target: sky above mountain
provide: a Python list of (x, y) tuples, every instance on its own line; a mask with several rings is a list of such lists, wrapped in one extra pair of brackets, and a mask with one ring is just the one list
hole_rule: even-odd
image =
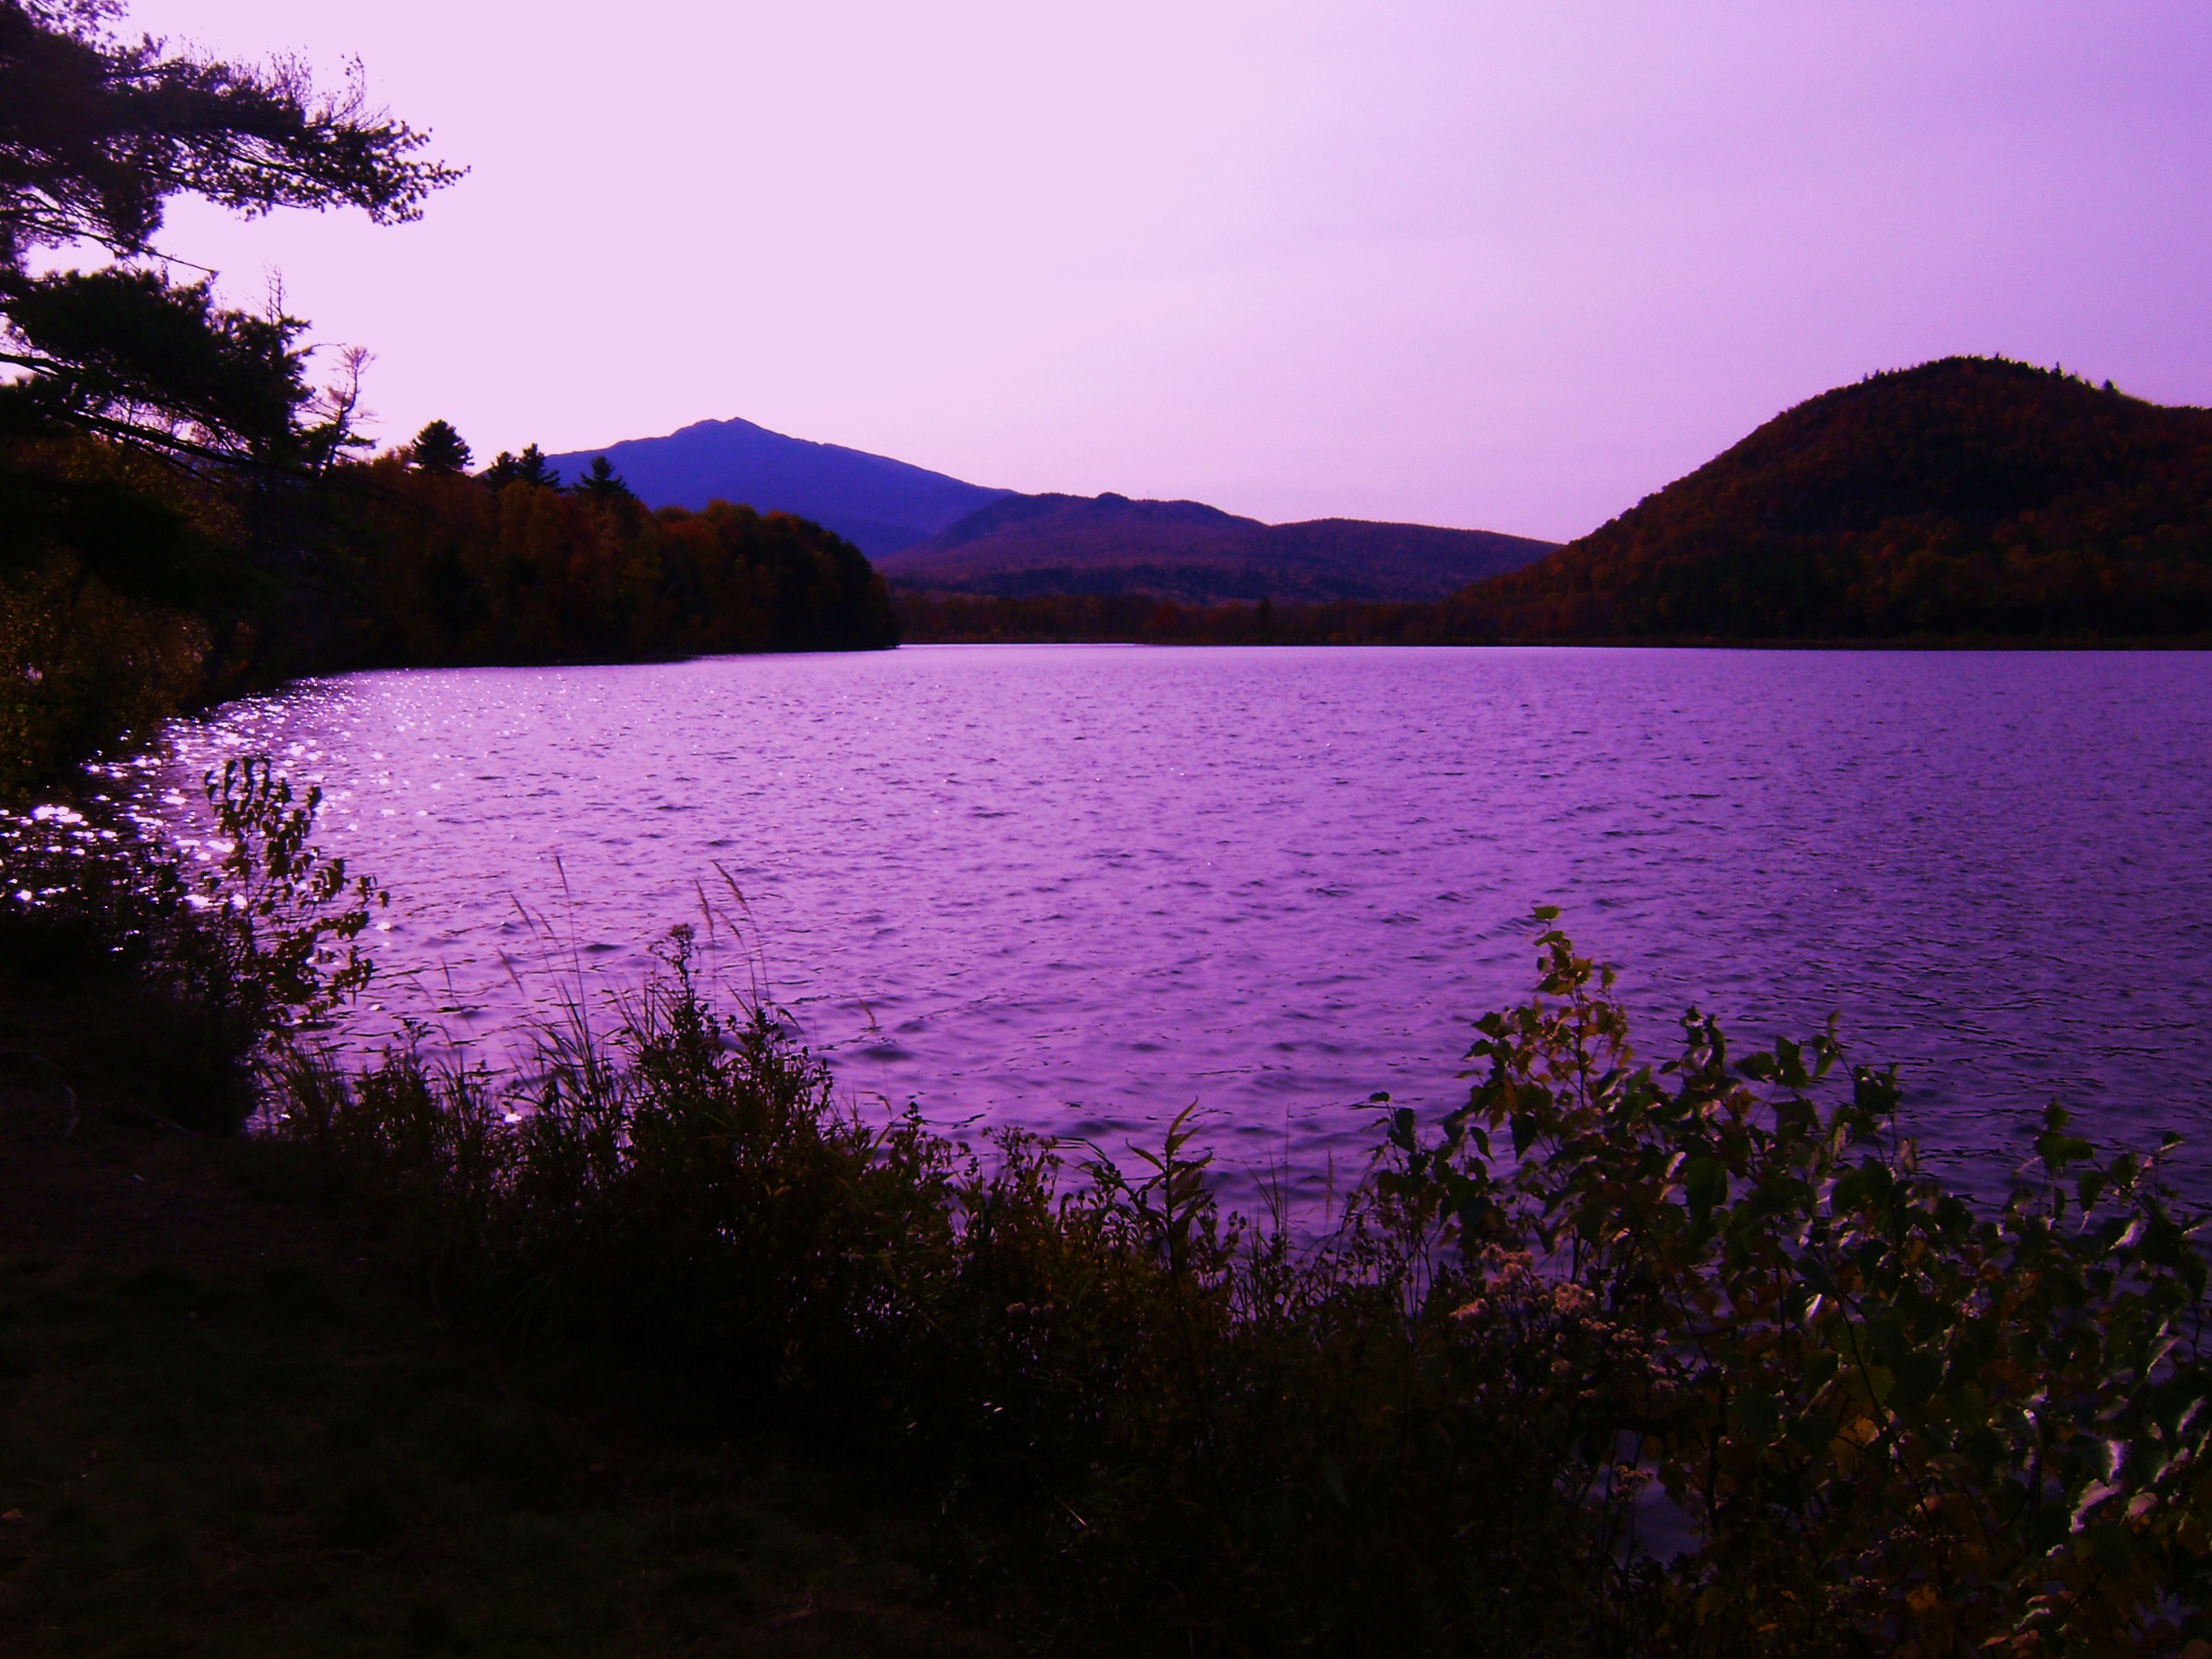
[(329, 73), (358, 52), (373, 90), (473, 173), (411, 228), (293, 215), (241, 226), (198, 207), (173, 214), (167, 246), (219, 271), (228, 296), (258, 300), (272, 268), (319, 338), (374, 349), (368, 397), (389, 441), (442, 415), (486, 454), (533, 441), (567, 452), (731, 416), (1008, 489), (1195, 498), (1270, 521), (1350, 515), (1571, 538), (1680, 476), (1780, 410), (1839, 381), (1954, 352), (2055, 362), (2159, 401), (2212, 403), (2212, 13), (2200, 1), (1594, 0), (1123, 0), (1030, 3), (633, 0), (627, 7), (384, 0), (374, 9), (255, 0), (141, 0), (127, 21), (237, 55), (296, 51)]

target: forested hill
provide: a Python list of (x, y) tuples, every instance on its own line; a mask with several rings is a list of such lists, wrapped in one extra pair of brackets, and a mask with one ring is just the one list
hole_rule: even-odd
[(1828, 392), (1784, 413), (1721, 455), (1581, 540), (1525, 568), (1476, 584), (1445, 602), (1439, 630), (1458, 637), (1526, 639), (1780, 639), (1940, 636), (2169, 636), (2212, 632), (2212, 410), (2156, 405), (2063, 374), (1999, 359), (1949, 358)]
[(868, 452), (787, 436), (741, 419), (699, 422), (663, 436), (623, 441), (606, 447), (548, 457), (562, 482), (573, 483), (603, 453), (642, 500), (653, 507), (678, 507), (698, 512), (714, 500), (749, 503), (763, 513), (781, 512), (820, 523), (874, 557), (923, 540), (1006, 493)]
[(1110, 493), (1091, 497), (1055, 494), (1007, 496), (981, 507), (927, 541), (877, 560), (886, 578), (909, 589), (994, 596), (1146, 594), (1190, 605), (1271, 599), (1328, 602), (1435, 600), (1480, 577), (1521, 566), (1553, 550), (1553, 544), (1486, 532), (1335, 519), (1271, 526), (1194, 501), (1134, 500)]

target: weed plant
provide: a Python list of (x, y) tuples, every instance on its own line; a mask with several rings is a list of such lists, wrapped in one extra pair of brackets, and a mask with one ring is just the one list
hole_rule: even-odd
[(434, 1296), (522, 1324), (553, 1322), (720, 1374), (739, 1399), (776, 1393), (848, 1455), (940, 1495), (948, 1559), (976, 1577), (1042, 1576), (1122, 1649), (1170, 1653), (2204, 1654), (2208, 1470), (2203, 1261), (2152, 1159), (2094, 1162), (2054, 1106), (2011, 1200), (1988, 1216), (1938, 1187), (1896, 1133), (1893, 1076), (1844, 1064), (1833, 1033), (1732, 1061), (1717, 1024), (1693, 1012), (1677, 1060), (1638, 1065), (1611, 977), (1547, 925), (1536, 996), (1481, 1022), (1469, 1103), (1430, 1129), (1379, 1096), (1381, 1155), (1335, 1225), (1318, 1239), (1221, 1212), (1188, 1113), (1127, 1165), (1012, 1132), (975, 1151), (907, 1115), (872, 1116), (838, 1097), (828, 1071), (760, 1006), (720, 1011), (697, 984), (688, 931), (671, 935), (659, 970), (605, 1037), (580, 1017), (550, 1035), (526, 1083), (434, 1066), (403, 1049), (359, 1072), (293, 1050), (281, 1130), (317, 1148), (385, 1213)]

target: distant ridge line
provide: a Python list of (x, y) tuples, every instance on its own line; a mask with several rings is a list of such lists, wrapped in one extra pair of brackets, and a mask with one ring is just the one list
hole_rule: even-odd
[(1120, 495), (1023, 494), (976, 484), (866, 451), (779, 434), (747, 420), (699, 420), (662, 436), (629, 440), (548, 458), (564, 480), (574, 480), (603, 454), (648, 506), (700, 509), (716, 498), (812, 520), (862, 549), (890, 580), (908, 586), (994, 594), (1145, 592), (1196, 604), (1233, 599), (1411, 600), (1437, 599), (1480, 579), (1516, 568), (1553, 550), (1554, 544), (1489, 532), (1334, 519), (1272, 526), (1198, 501), (1137, 500)]
[(1006, 597), (1141, 592), (1187, 604), (1207, 605), (1232, 600), (1415, 601), (1438, 599), (1477, 580), (1523, 567), (1556, 550), (1558, 544), (1491, 532), (1333, 518), (1272, 526), (1197, 502), (1141, 501), (1108, 493), (1094, 498), (1058, 495), (1012, 497), (990, 503), (923, 543), (878, 561), (887, 579), (908, 589)]

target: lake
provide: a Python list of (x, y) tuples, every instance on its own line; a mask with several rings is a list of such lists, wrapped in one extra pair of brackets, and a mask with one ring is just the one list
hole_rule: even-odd
[(307, 683), (180, 724), (145, 791), (188, 835), (194, 779), (228, 754), (262, 750), (327, 792), (321, 841), (394, 890), (360, 1040), (406, 1013), (495, 1064), (565, 988), (595, 1000), (635, 985), (668, 927), (711, 917), (714, 973), (784, 1006), (851, 1091), (919, 1106), (937, 1124), (1010, 1123), (1115, 1146), (1198, 1101), (1232, 1188), (1279, 1159), (1312, 1183), (1357, 1171), (1372, 1144), (1371, 1091), (1439, 1110), (1459, 1100), (1471, 1018), (1522, 997), (1533, 981), (1531, 906), (1552, 902), (1583, 948), (1620, 963), (1647, 1054), (1670, 1052), (1686, 1004), (1717, 1011), (1741, 1048), (1840, 1014), (1854, 1055), (1900, 1066), (1912, 1131), (1961, 1177), (1985, 1188), (2026, 1149), (2026, 1125), (2054, 1095), (2079, 1108), (2091, 1133), (2148, 1145), (2169, 1127), (2190, 1138), (2176, 1173), (2199, 1195), (2212, 1184), (2212, 655), (2136, 653), (911, 647), (893, 653), (585, 668), (392, 672)]

